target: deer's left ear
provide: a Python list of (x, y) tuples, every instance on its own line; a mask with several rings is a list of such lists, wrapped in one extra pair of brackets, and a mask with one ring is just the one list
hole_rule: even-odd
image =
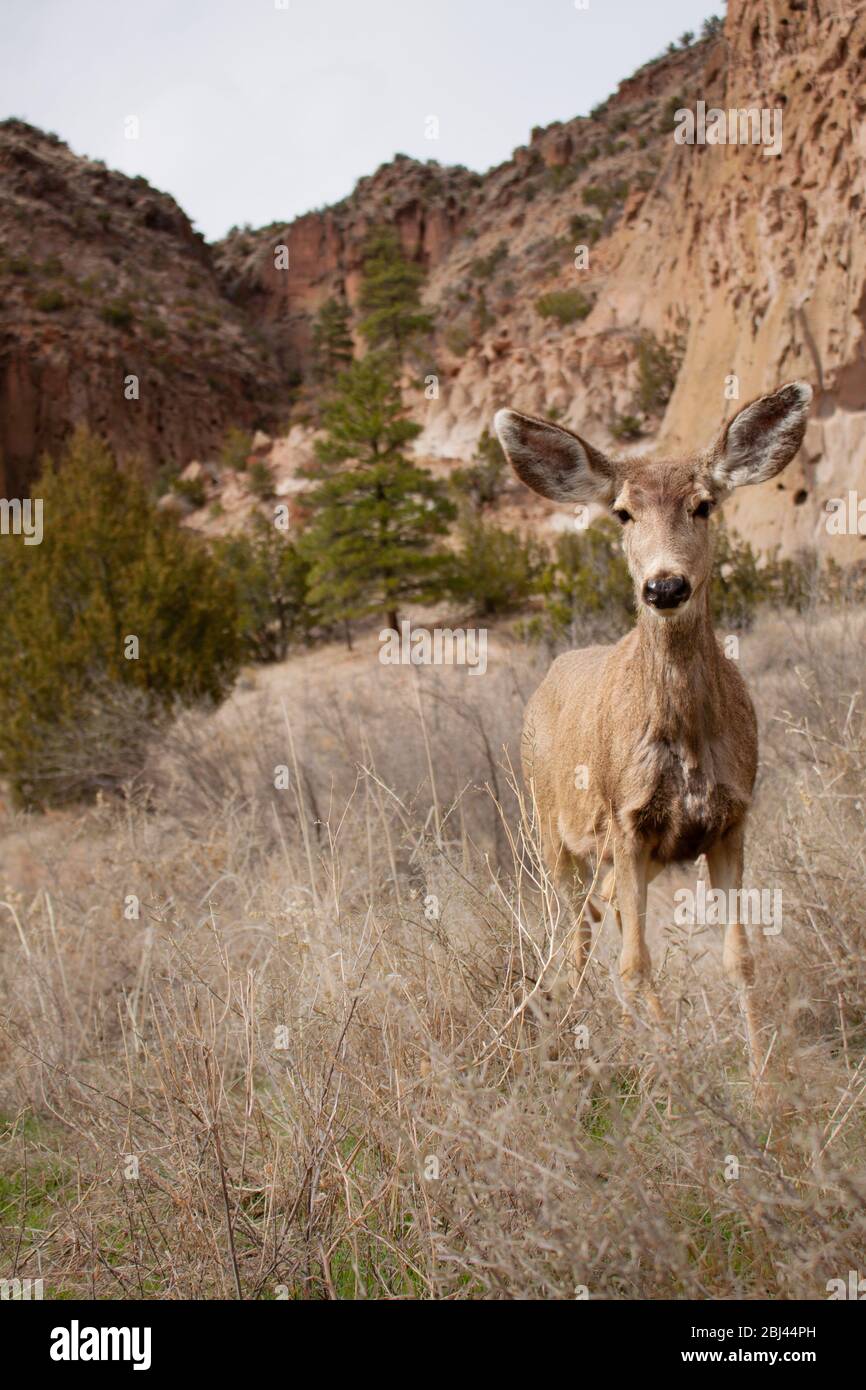
[(772, 394), (763, 396), (742, 408), (727, 425), (712, 455), (711, 466), (714, 482), (725, 488), (761, 483), (775, 476), (791, 461), (802, 443), (812, 397), (812, 389), (806, 382), (796, 382), (785, 385)]

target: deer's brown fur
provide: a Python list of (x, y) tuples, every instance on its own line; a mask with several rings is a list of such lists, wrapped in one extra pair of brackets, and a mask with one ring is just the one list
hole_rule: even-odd
[[(623, 521), (624, 549), (636, 590), (637, 626), (615, 646), (586, 648), (560, 655), (526, 707), (522, 749), (524, 777), (536, 805), (543, 856), (559, 884), (565, 887), (579, 911), (573, 958), (576, 978), (583, 976), (592, 924), (581, 897), (594, 872), (622, 930), (621, 975), (626, 991), (644, 990), (658, 1015), (645, 940), (646, 885), (664, 866), (706, 855), (713, 888), (741, 888), (745, 826), (758, 763), (757, 725), (750, 697), (735, 662), (727, 659), (712, 629), (709, 596), (712, 561), (709, 513), (733, 487), (768, 480), (788, 464), (802, 441), (812, 392), (806, 384), (794, 383), (741, 409), (711, 450), (684, 461), (613, 460), (562, 427), (508, 410), (498, 411), (495, 427), (516, 473), (533, 489), (559, 502), (600, 503)], [(754, 979), (753, 960), (742, 923), (727, 922), (723, 961), (743, 993), (753, 1062), (757, 1054), (756, 1023), (749, 989)]]

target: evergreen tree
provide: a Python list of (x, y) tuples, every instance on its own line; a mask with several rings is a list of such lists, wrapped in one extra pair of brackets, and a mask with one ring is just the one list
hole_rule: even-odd
[(353, 359), (354, 349), (350, 326), (350, 310), (344, 301), (331, 297), (323, 303), (317, 314), (312, 333), (313, 379), (320, 385), (330, 385), (341, 371), (346, 369)]
[[(140, 717), (125, 727), (130, 776), (147, 741), (142, 717), (180, 702), (222, 698), (235, 678), (240, 655), (234, 594), (202, 540), (179, 528), (175, 519), (156, 508), (145, 487), (132, 473), (120, 471), (105, 446), (82, 430), (76, 434), (57, 469), (48, 461), (33, 493), (43, 503), (44, 535), (40, 545), (27, 546), (19, 536), (0, 536), (0, 770), (26, 804), (37, 805), (79, 795), (112, 782), (103, 763), (109, 752), (100, 715), (125, 689)], [(92, 723), (89, 746), (93, 766), (68, 777), (62, 765), (73, 739), (81, 743), (85, 721)]]
[(544, 557), (542, 547), (531, 540), (525, 541), (517, 534), (482, 519), (478, 514), (467, 510), (459, 525), (460, 548), (455, 557), (451, 591), (461, 603), (471, 605), (473, 611), (485, 618), (500, 615), (520, 607), (536, 592), (543, 567)]
[(403, 449), (420, 431), (420, 426), (406, 418), (399, 390), (396, 360), (388, 354), (374, 353), (355, 363), (338, 379), (335, 393), (322, 409), (326, 437), (316, 444), (317, 464), (306, 473), (316, 484), (306, 496), (312, 519), (299, 544), (310, 564), (309, 599), (327, 621), (355, 618), (382, 611), (392, 627), (398, 628), (398, 605), (408, 601), (433, 601), (447, 589), (450, 558), (436, 543), (446, 532), (456, 510), (439, 482), (404, 456)]
[(258, 513), (253, 517), (250, 531), (225, 538), (216, 544), (215, 552), (234, 587), (238, 611), (239, 633), (249, 659), (264, 662), (284, 660), (293, 642), (308, 641), (317, 618), (307, 599), (309, 565), (294, 542), (265, 516)]
[(363, 252), (363, 275), (359, 304), (363, 317), (360, 330), (372, 348), (390, 350), (401, 356), (412, 341), (433, 329), (433, 318), (421, 306), (420, 292), (425, 276), (423, 268), (405, 257), (398, 235), (391, 227), (378, 227), (368, 235)]
[(479, 438), (474, 455), (468, 467), (455, 469), (451, 475), (451, 484), (459, 496), (465, 499), (473, 510), (480, 513), (487, 507), (496, 503), (504, 491), (510, 474), (507, 460), (497, 437), (485, 427)]

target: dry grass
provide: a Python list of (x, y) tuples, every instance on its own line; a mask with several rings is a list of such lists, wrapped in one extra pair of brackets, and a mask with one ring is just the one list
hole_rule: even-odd
[[(177, 723), (127, 798), (29, 821), (9, 815), (1, 828), (4, 872), (0, 966), (0, 1099), (4, 1128), (0, 1201), (1, 1275), (43, 1276), (49, 1296), (196, 1298), (575, 1298), (826, 1297), (826, 1282), (863, 1265), (866, 943), (864, 828), (863, 612), (764, 621), (744, 643), (743, 661), (759, 703), (765, 751), (750, 851), (749, 882), (784, 889), (784, 932), (757, 940), (770, 1103), (753, 1105), (738, 1004), (719, 971), (717, 931), (675, 926), (664, 878), (652, 888), (654, 954), (672, 1026), (662, 1035), (640, 1020), (623, 1032), (611, 964), (616, 943), (601, 932), (584, 990), (574, 1001), (565, 985), (562, 946), (571, 925), (536, 860), (512, 771), (522, 706), (539, 673), (533, 653), (496, 642), (487, 675), (379, 667), (372, 646), (351, 657), (335, 648), (254, 676), (217, 715)], [(288, 767), (287, 789), (274, 788), (275, 766)]]

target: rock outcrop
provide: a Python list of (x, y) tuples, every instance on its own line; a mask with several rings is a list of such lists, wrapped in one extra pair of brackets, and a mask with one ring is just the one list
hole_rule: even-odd
[(138, 179), (107, 170), (100, 162), (75, 156), (63, 142), (18, 120), (0, 124), (0, 495), (19, 495), (29, 487), (44, 451), (56, 452), (72, 427), (82, 421), (107, 437), (122, 456), (139, 455), (152, 470), (184, 462), (201, 449), (216, 447), (230, 424), (266, 422), (281, 408), (281, 378), (274, 359), (239, 311), (228, 303), (213, 270), (211, 252), (174, 200)]

